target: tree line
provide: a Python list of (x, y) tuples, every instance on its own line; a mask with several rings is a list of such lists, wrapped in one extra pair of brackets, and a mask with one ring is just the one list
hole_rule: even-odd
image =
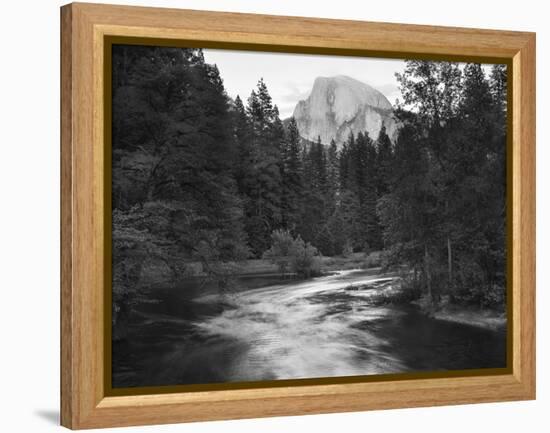
[(164, 263), (175, 279), (195, 273), (198, 262), (203, 273), (224, 288), (240, 260), (259, 258), (272, 248), (274, 232), (287, 232), (307, 248), (328, 256), (384, 249), (387, 266), (408, 266), (415, 278), (411, 284), (427, 288), (436, 301), (442, 289), (451, 291), (457, 298), (484, 303), (496, 287), (504, 287), (505, 229), (506, 68), (496, 64), (487, 78), (480, 65), (408, 60), (405, 71), (397, 76), (405, 103), (394, 112), (401, 126), (396, 142), (392, 143), (383, 126), (378, 137), (371, 137), (366, 133), (351, 134), (339, 150), (335, 143), (308, 142), (300, 137), (295, 119), (282, 120), (262, 78), (245, 102), (227, 97), (217, 66), (206, 63), (201, 50), (117, 45), (113, 47), (112, 94), (113, 98), (112, 123), (113, 292), (115, 311), (123, 315), (140, 283), (143, 268), (151, 259)]
[(507, 89), (505, 65), (493, 65), (487, 77), (480, 64), (466, 64), (462, 69), (457, 63), (418, 61), (408, 61), (404, 72), (396, 75), (405, 102), (395, 111), (402, 124), (394, 150), (388, 192), (379, 198), (377, 205), (378, 214), (383, 226), (383, 236), (388, 264), (405, 264), (414, 271), (412, 284), (426, 290), (435, 304), (443, 293), (449, 294), (452, 301), (477, 304), (481, 306), (504, 305), (506, 281), (506, 132)]
[(392, 156), (392, 144), (383, 127), (375, 142), (365, 133), (351, 135), (340, 151), (334, 140), (327, 146), (320, 141), (310, 142), (301, 138), (296, 121), (291, 117), (284, 125), (279, 116), (277, 108), (272, 101), (264, 81), (260, 80), (248, 99), (246, 107), (237, 95), (233, 108), (237, 120), (234, 126), (234, 135), (238, 152), (235, 175), (238, 195), (242, 199), (244, 227), (252, 257), (260, 257), (271, 245), (274, 230), (286, 230), (293, 235), (315, 246), (321, 254), (331, 256), (353, 251), (365, 251), (382, 248), (382, 232), (376, 211), (377, 198), (386, 191), (388, 171)]

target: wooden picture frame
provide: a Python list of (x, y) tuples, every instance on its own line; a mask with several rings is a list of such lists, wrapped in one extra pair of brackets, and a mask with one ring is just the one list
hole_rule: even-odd
[[(61, 7), (61, 389), (61, 424), (72, 429), (259, 417), (534, 399), (535, 395), (535, 33), (258, 15), (74, 3)], [(186, 392), (112, 395), (105, 380), (108, 352), (106, 312), (109, 299), (104, 289), (110, 263), (105, 241), (110, 218), (106, 211), (105, 193), (110, 177), (105, 167), (110, 155), (105, 150), (105, 118), (110, 108), (105, 102), (105, 53), (108, 39), (129, 37), (146, 38), (158, 44), (192, 42), (197, 46), (228, 47), (266, 51), (463, 60), (472, 59), (490, 59), (511, 65), (511, 101), (508, 185), (511, 190), (508, 214), (511, 218), (509, 244), (509, 321), (510, 341), (509, 368), (497, 374), (490, 374), (402, 377), (397, 380), (383, 376), (366, 381), (337, 381), (266, 387), (260, 386)]]

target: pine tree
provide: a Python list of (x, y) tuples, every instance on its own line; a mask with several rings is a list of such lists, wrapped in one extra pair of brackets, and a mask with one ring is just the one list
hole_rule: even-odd
[(490, 81), (490, 85), (491, 93), (493, 97), (495, 104), (498, 105), (501, 110), (505, 110), (507, 105), (507, 66), (503, 64), (496, 64), (491, 67)]
[(354, 133), (350, 133), (347, 140), (343, 145), (340, 153), (339, 164), (339, 182), (341, 191), (345, 190), (349, 190), (351, 186), (350, 171), (350, 165), (351, 153), (355, 146), (355, 138), (353, 134)]
[(327, 174), (326, 157), (323, 144), (322, 145), (320, 137), (318, 137), (317, 141), (310, 147), (309, 158), (312, 169), (312, 187), (322, 194), (326, 192), (327, 182)]
[(247, 229), (252, 249), (258, 257), (268, 248), (272, 231), (280, 226), (282, 217), (281, 210), (282, 185), (281, 178), (281, 147), (284, 140), (284, 130), (278, 114), (277, 107), (273, 105), (265, 83), (262, 78), (257, 85), (257, 89), (252, 91), (248, 101), (247, 112), (250, 118), (252, 127), (252, 152), (253, 170), (255, 178), (251, 186), (251, 196), (249, 200), (249, 207), (247, 213)]
[(291, 231), (295, 231), (299, 223), (301, 210), (301, 205), (303, 193), (303, 168), (301, 154), (300, 138), (297, 124), (293, 116), (291, 117), (287, 131), (287, 135), (282, 158), (284, 168), (283, 183), (283, 198), (284, 202), (283, 213), (283, 225)]
[(334, 139), (332, 139), (327, 151), (326, 163), (327, 195), (328, 209), (329, 213), (333, 213), (338, 200), (339, 178), (339, 157), (337, 147)]
[(337, 244), (344, 254), (352, 252), (357, 243), (357, 235), (360, 231), (360, 224), (359, 199), (356, 193), (354, 172), (355, 174), (356, 142), (354, 134), (350, 133), (347, 139), (343, 144), (339, 157), (339, 175), (338, 206), (332, 227), (339, 227), (342, 237)]
[(482, 143), (490, 142), (492, 131), (490, 126), (493, 100), (488, 81), (485, 76), (480, 64), (467, 64), (464, 69), (464, 85), (463, 95), (460, 106), (460, 111), (461, 115), (468, 127), (465, 133), (472, 143), (471, 155), (473, 163), (479, 162), (484, 146), (474, 146), (473, 142)]
[(377, 249), (380, 245), (380, 231), (376, 212), (377, 190), (376, 162), (377, 156), (374, 144), (368, 135), (361, 132), (357, 135), (354, 160), (355, 162), (354, 182), (355, 192), (359, 199), (359, 207), (361, 226), (361, 231), (357, 235), (358, 247), (365, 250)]
[(304, 186), (303, 205), (301, 219), (298, 230), (301, 236), (306, 242), (310, 242), (318, 248), (322, 253), (326, 254), (328, 250), (327, 230), (326, 223), (325, 199), (326, 183), (326, 158), (320, 138), (315, 142), (305, 146), (302, 154), (304, 169)]
[(234, 176), (237, 183), (239, 193), (241, 197), (247, 197), (250, 195), (248, 189), (251, 175), (253, 175), (252, 152), (251, 142), (252, 136), (251, 124), (241, 98), (237, 95), (234, 105), (233, 116), (233, 133), (235, 142), (237, 149), (237, 156), (235, 164), (235, 171)]
[(429, 293), (431, 288), (431, 274), (430, 269), (426, 267), (430, 259), (426, 260), (426, 250), (430, 256), (433, 243), (428, 242), (435, 229), (434, 221), (438, 214), (438, 210), (434, 207), (433, 192), (429, 180), (429, 153), (422, 138), (425, 134), (418, 125), (415, 113), (409, 113), (403, 126), (400, 130), (396, 141), (389, 192), (379, 199), (377, 207), (378, 213), (382, 222), (384, 242), (388, 249), (387, 260), (389, 265), (397, 265), (405, 263), (414, 271), (414, 276), (420, 270), (424, 276), (424, 282)]
[[(486, 287), (480, 289), (477, 295), (480, 303), (484, 301), (483, 293), (488, 292), (497, 279), (505, 278), (502, 271), (505, 265), (505, 166), (506, 145), (505, 134), (505, 117), (501, 115), (503, 99), (496, 99), (495, 94), (504, 99), (504, 86), (501, 80), (491, 81), (495, 87), (491, 88), (490, 83), (479, 64), (469, 64), (465, 66), (464, 95), (461, 107), (464, 139), (460, 154), (461, 181), (457, 188), (461, 199), (456, 203), (460, 206), (456, 211), (456, 215), (462, 218), (463, 228), (460, 233), (459, 241), (463, 248), (483, 271)], [(496, 278), (500, 268), (502, 277)], [(484, 203), (481, 208), (478, 203)]]
[(377, 170), (377, 196), (381, 197), (389, 191), (389, 186), (391, 174), (393, 153), (392, 148), (392, 144), (390, 139), (386, 132), (385, 125), (382, 125), (376, 142), (377, 156), (377, 160), (376, 164)]

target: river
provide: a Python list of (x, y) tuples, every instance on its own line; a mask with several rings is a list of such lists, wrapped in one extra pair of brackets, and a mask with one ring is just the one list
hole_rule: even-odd
[[(292, 281), (223, 295), (211, 294), (194, 298), (192, 302), (181, 298), (174, 288), (156, 292), (157, 300), (141, 306), (127, 343), (113, 346), (113, 358), (126, 360), (114, 365), (113, 386), (135, 386), (233, 382), (382, 374), (387, 373), (455, 370), (504, 367), (506, 355), (506, 336), (504, 331), (494, 331), (427, 317), (414, 306), (381, 306), (370, 301), (392, 281), (393, 275), (353, 270), (303, 281)], [(356, 290), (367, 283), (372, 288)]]

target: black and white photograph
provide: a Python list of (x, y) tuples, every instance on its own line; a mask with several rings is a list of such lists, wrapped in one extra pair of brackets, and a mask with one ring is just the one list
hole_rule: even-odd
[(125, 388), (234, 383), (419, 373), (438, 373), (507, 368), (507, 124), (507, 65), (447, 61), (304, 54), (117, 44), (112, 46), (112, 156), (112, 282), (112, 388)]

